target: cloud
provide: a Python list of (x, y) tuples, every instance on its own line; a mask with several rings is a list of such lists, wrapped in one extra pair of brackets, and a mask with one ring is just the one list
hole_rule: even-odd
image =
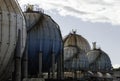
[(68, 16), (73, 16), (79, 18), (80, 18), (84, 21), (97, 22), (105, 22), (110, 23), (114, 25), (120, 25), (120, 0), (19, 0), (19, 3), (22, 4), (28, 3), (33, 4), (39, 4), (41, 8), (43, 8), (45, 10), (53, 10), (53, 9), (57, 10), (60, 15), (65, 16), (70, 15)]

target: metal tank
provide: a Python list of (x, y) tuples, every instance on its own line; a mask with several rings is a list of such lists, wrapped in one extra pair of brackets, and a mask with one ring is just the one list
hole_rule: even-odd
[(69, 71), (69, 72), (76, 71), (83, 71), (84, 69), (84, 71), (88, 70), (89, 64), (88, 59), (86, 55), (86, 53), (90, 50), (90, 46), (87, 40), (80, 35), (76, 34), (76, 33), (74, 30), (73, 32), (66, 36), (64, 40), (64, 68), (66, 72)]
[[(73, 48), (72, 47), (68, 47), (68, 50), (66, 47), (64, 50), (64, 67), (65, 71), (69, 71), (76, 70), (78, 71), (83, 70), (87, 70), (89, 66), (88, 58), (87, 58), (86, 54), (83, 53), (85, 52), (74, 52)], [(74, 49), (76, 49), (75, 47)], [(82, 51), (82, 50), (81, 49), (81, 51)], [(66, 51), (67, 51), (67, 52), (66, 53)]]
[(108, 54), (105, 53), (105, 52), (98, 48), (96, 48), (96, 44), (94, 41), (93, 46), (93, 50), (89, 51), (87, 54), (88, 59), (90, 64), (90, 70), (95, 72), (100, 71), (98, 72), (108, 73), (106, 72), (110, 73), (112, 69), (112, 66), (111, 61), (108, 55)]
[(90, 46), (88, 42), (85, 38), (80, 35), (76, 34), (76, 31), (74, 31), (68, 35), (64, 38), (64, 47), (73, 46), (74, 47), (75, 46), (79, 49), (80, 49), (86, 53), (90, 50)]
[[(11, 67), (12, 69), (12, 64), (13, 58), (15, 51), (16, 45), (18, 41), (18, 39), (19, 39), (20, 42), (19, 43), (20, 48), (19, 51), (20, 52), (18, 56), (21, 58), (22, 56), (23, 50), (24, 52), (26, 38), (26, 34), (25, 21), (20, 8), (19, 7), (19, 6), (16, 0), (0, 0), (0, 81), (4, 81), (3, 80), (8, 78), (8, 76), (9, 78), (12, 72)], [(19, 32), (19, 36), (18, 37), (18, 32)], [(21, 38), (17, 38), (19, 37)]]
[(27, 25), (27, 30), (28, 36), (27, 40), (28, 46), (28, 68), (29, 66), (28, 71), (29, 75), (35, 75), (39, 74), (40, 69), (42, 72), (46, 72), (50, 71), (50, 68), (53, 67), (56, 62), (57, 62), (58, 58), (59, 55), (62, 54), (63, 49), (63, 45), (61, 33), (58, 25), (51, 17), (45, 14), (40, 10), (41, 11), (37, 10), (35, 11), (33, 8), (35, 7), (31, 5), (28, 5), (27, 9), (26, 7), (26, 12), (24, 13)]

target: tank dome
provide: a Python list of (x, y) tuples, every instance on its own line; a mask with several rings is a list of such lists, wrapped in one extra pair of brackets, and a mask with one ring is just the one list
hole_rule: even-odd
[(27, 43), (28, 41), (28, 63), (29, 61), (28, 68), (29, 66), (28, 70), (29, 74), (34, 75), (38, 74), (38, 68), (39, 64), (37, 63), (39, 62), (38, 55), (40, 51), (42, 54), (42, 68), (43, 66), (42, 71), (44, 72), (48, 72), (51, 66), (51, 54), (55, 53), (55, 60), (56, 62), (58, 57), (61, 53), (62, 55), (63, 47), (63, 43), (61, 34), (58, 24), (49, 16), (43, 13), (36, 11), (38, 12), (34, 11), (32, 11), (28, 12), (28, 11), (24, 13), (27, 25), (28, 38)]
[(90, 67), (91, 70), (96, 71), (106, 72), (110, 72), (112, 67), (111, 61), (108, 55), (109, 54), (107, 54), (103, 51), (100, 49), (94, 48), (94, 49), (88, 52), (87, 55), (89, 61)]
[(65, 37), (64, 42), (64, 47), (73, 46), (77, 46), (79, 50), (80, 48), (81, 50), (86, 52), (86, 53), (90, 50), (90, 46), (87, 40), (80, 35), (76, 34), (76, 32), (74, 30), (73, 33), (71, 33)]
[(87, 53), (90, 49), (90, 46), (86, 39), (79, 35), (74, 32), (72, 33), (70, 33), (64, 40), (64, 68), (67, 70), (71, 69), (82, 70), (88, 69), (89, 65), (88, 59), (86, 55), (86, 51)]

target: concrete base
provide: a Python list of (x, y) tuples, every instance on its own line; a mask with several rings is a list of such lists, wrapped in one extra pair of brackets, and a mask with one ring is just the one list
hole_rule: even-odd
[(23, 81), (45, 81), (45, 79), (41, 78), (25, 78), (27, 79), (23, 79)]

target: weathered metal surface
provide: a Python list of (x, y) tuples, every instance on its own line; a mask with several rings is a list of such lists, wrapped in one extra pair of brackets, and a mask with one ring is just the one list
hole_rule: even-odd
[(84, 70), (88, 70), (89, 66), (89, 63), (86, 55), (84, 54), (78, 54), (77, 58), (73, 56), (73, 57), (68, 60), (64, 61), (65, 72), (66, 71), (73, 71), (78, 70), (76, 71)]
[(90, 70), (93, 71), (107, 72), (111, 72), (112, 66), (111, 61), (109, 57), (105, 52), (100, 49), (94, 49), (90, 51), (87, 53), (87, 55), (90, 65)]
[(100, 51), (96, 50), (94, 50), (87, 53), (87, 54), (90, 65), (91, 64), (96, 61), (97, 58), (99, 57)]
[[(21, 54), (24, 50), (25, 44), (26, 34), (25, 21), (23, 17), (22, 13), (19, 7), (17, 2), (15, 1), (17, 0), (0, 0), (0, 81), (5, 80), (3, 79), (7, 79), (11, 73), (10, 69), (11, 67), (11, 62), (14, 54), (13, 54), (15, 49), (18, 37), (18, 31), (20, 28), (21, 32)], [(21, 56), (22, 58), (22, 55)]]
[(24, 13), (27, 23), (28, 41), (27, 39), (28, 45), (28, 60), (29, 64), (28, 65), (29, 69), (29, 73), (30, 75), (34, 75), (38, 74), (39, 70), (38, 72), (39, 67), (39, 63), (38, 56), (39, 58), (39, 53), (40, 53), (44, 54), (42, 56), (42, 71), (44, 72), (49, 70), (52, 64), (51, 65), (52, 61), (52, 54), (55, 54), (55, 60), (56, 62), (59, 55), (60, 55), (63, 48), (62, 43), (62, 39), (60, 30), (58, 25), (54, 22), (50, 16), (44, 14), (39, 12), (36, 12), (32, 11), (34, 12), (31, 12), (27, 13), (29, 12)]
[(80, 70), (84, 70), (88, 69), (89, 65), (89, 64), (86, 54), (90, 49), (90, 46), (86, 39), (79, 35), (74, 32), (72, 33), (70, 33), (64, 40), (64, 67), (66, 71), (67, 71), (71, 70), (69, 71), (75, 70), (73, 71), (78, 70), (76, 71)]
[(79, 35), (74, 32), (72, 33), (71, 33), (67, 36), (66, 37), (64, 40), (64, 47), (69, 47), (70, 46), (74, 47), (75, 45), (78, 49), (82, 49), (81, 50), (86, 52), (86, 53), (90, 50), (90, 46), (87, 40), (80, 35)]

